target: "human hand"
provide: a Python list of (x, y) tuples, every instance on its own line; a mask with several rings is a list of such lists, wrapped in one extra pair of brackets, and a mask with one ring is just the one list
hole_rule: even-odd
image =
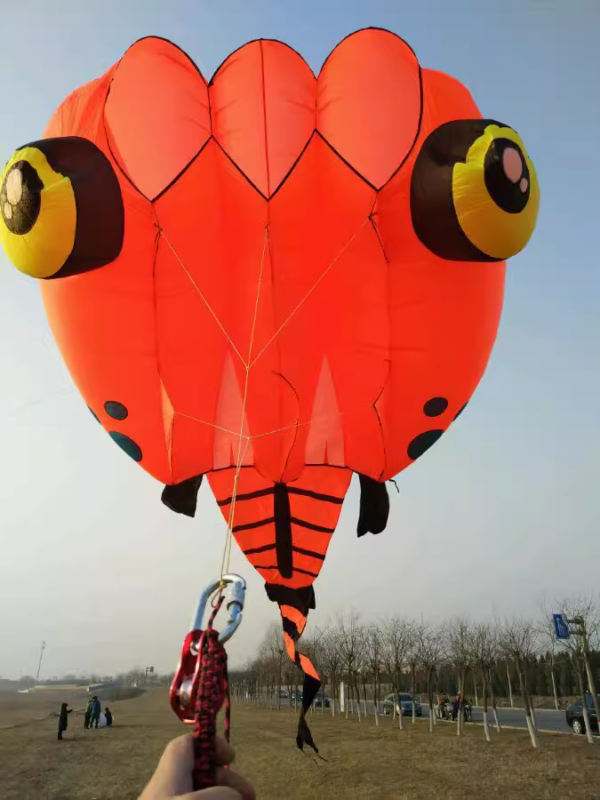
[(253, 786), (244, 778), (229, 769), (223, 768), (233, 762), (235, 754), (233, 749), (223, 738), (217, 737), (216, 744), (216, 786), (208, 789), (193, 791), (193, 780), (192, 776), (194, 759), (193, 748), (193, 736), (185, 735), (171, 741), (167, 746), (152, 778), (140, 796), (139, 800), (211, 800), (255, 800), (256, 795)]

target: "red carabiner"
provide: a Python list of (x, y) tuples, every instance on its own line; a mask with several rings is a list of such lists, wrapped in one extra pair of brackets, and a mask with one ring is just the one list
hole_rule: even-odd
[[(179, 665), (170, 689), (170, 700), (173, 710), (184, 723), (194, 724), (193, 738), (194, 750), (193, 783), (194, 791), (214, 786), (216, 778), (216, 740), (218, 715), (225, 704), (225, 737), (229, 742), (231, 708), (227, 670), (227, 656), (224, 645), (240, 624), (245, 600), (246, 583), (237, 575), (227, 575), (209, 587), (201, 596), (191, 630), (185, 638)], [(213, 622), (225, 600), (223, 590), (228, 589), (227, 609), (229, 613), (228, 624), (220, 634), (213, 629)], [(210, 615), (206, 628), (202, 630), (203, 618), (208, 600), (218, 591), (218, 598)]]
[(187, 724), (193, 724), (195, 720), (195, 701), (197, 696), (200, 673), (202, 648), (204, 632), (196, 630), (188, 633), (184, 641), (179, 664), (170, 688), (169, 695), (171, 707), (181, 721)]
[[(246, 584), (242, 577), (232, 574), (228, 574), (208, 587), (201, 595), (192, 624), (192, 629), (187, 635), (184, 641), (178, 666), (169, 691), (170, 705), (181, 721), (187, 724), (194, 724), (196, 717), (196, 705), (202, 665), (202, 658), (205, 648), (206, 631), (212, 630), (212, 624), (225, 599), (222, 591), (227, 590), (228, 595), (226, 605), (229, 615), (227, 624), (217, 639), (223, 644), (232, 636), (241, 622), (245, 600)], [(202, 630), (203, 619), (209, 599), (219, 590), (219, 599), (210, 616), (206, 630)]]

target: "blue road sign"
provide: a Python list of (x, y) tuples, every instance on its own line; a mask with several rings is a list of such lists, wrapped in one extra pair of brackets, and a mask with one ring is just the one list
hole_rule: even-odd
[(566, 619), (563, 614), (556, 613), (552, 615), (557, 639), (568, 639), (570, 636), (569, 627)]

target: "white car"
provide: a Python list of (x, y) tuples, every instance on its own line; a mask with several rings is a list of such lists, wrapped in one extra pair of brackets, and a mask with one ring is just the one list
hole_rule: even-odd
[[(392, 714), (395, 706), (396, 714), (399, 714), (401, 709), (402, 716), (412, 716), (413, 698), (411, 694), (407, 693), (391, 694), (383, 701), (383, 713), (386, 715)], [(420, 701), (415, 698), (415, 715), (422, 718), (422, 709)]]

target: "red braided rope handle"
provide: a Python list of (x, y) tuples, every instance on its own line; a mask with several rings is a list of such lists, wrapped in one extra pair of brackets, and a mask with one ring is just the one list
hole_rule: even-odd
[(206, 630), (202, 634), (199, 645), (200, 675), (195, 712), (194, 745), (194, 766), (193, 773), (194, 791), (215, 786), (216, 778), (216, 745), (217, 717), (224, 703), (226, 708), (225, 721), (225, 738), (229, 742), (230, 734), (230, 716), (231, 712), (227, 668), (227, 654), (219, 638), (219, 633), (212, 629), (212, 623), (223, 601), (222, 595), (215, 606)]

